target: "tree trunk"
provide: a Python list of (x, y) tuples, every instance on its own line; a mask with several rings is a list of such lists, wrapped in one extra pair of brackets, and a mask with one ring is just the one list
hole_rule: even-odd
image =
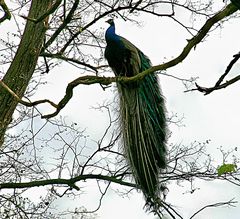
[[(20, 43), (18, 49), (12, 62), (8, 70), (3, 79), (3, 82), (17, 94), (21, 98), (22, 98), (31, 79), (34, 72), (41, 49), (43, 45), (43, 42), (47, 28), (47, 19), (45, 19), (37, 23), (28, 20), (26, 24), (24, 32)], [(4, 136), (8, 126), (12, 120), (12, 116), (16, 107), (18, 103), (14, 98), (4, 87), (0, 86), (0, 148), (4, 141)], [(32, 1), (28, 17), (34, 19), (36, 19), (45, 13), (50, 6), (53, 1), (51, 0), (32, 0)]]

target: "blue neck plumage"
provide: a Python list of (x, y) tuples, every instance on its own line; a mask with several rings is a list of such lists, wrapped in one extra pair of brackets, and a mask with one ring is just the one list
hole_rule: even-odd
[(107, 42), (116, 41), (120, 40), (119, 36), (115, 33), (115, 25), (113, 24), (111, 24), (109, 28), (107, 30), (105, 34), (105, 38)]

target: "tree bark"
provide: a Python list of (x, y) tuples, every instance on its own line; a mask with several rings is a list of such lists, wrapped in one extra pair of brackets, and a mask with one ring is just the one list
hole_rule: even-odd
[[(19, 98), (22, 98), (31, 79), (35, 69), (39, 55), (43, 45), (43, 42), (47, 28), (48, 16), (47, 18), (37, 23), (35, 23), (29, 20), (26, 23), (25, 29), (17, 51), (13, 60), (10, 66), (3, 79), (3, 82), (17, 94)], [(13, 113), (18, 103), (14, 98), (4, 87), (0, 86), (0, 148), (4, 141), (4, 136), (8, 126), (11, 122)], [(36, 19), (46, 12), (51, 6), (52, 0), (32, 0), (31, 6), (30, 8), (28, 18)]]

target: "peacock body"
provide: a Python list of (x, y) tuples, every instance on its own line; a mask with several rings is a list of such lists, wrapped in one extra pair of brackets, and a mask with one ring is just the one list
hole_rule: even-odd
[[(142, 81), (131, 83), (117, 83), (120, 102), (120, 122), (123, 139), (123, 147), (125, 155), (137, 185), (139, 186), (143, 193), (148, 204), (152, 206), (159, 200), (160, 185), (159, 184), (159, 174), (160, 170), (166, 167), (166, 148), (165, 144), (166, 138), (166, 120), (164, 103), (164, 99), (160, 92), (160, 89), (156, 74), (147, 75)], [(111, 19), (107, 21), (110, 25), (106, 32), (105, 37), (107, 44), (105, 51), (105, 57), (116, 76), (133, 76), (151, 67), (151, 63), (148, 57), (129, 41), (115, 33), (115, 26), (114, 21)]]

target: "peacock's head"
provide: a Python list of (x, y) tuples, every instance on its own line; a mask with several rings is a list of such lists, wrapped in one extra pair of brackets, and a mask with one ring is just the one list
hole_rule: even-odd
[(111, 26), (114, 25), (114, 20), (111, 18), (105, 21), (111, 25)]

